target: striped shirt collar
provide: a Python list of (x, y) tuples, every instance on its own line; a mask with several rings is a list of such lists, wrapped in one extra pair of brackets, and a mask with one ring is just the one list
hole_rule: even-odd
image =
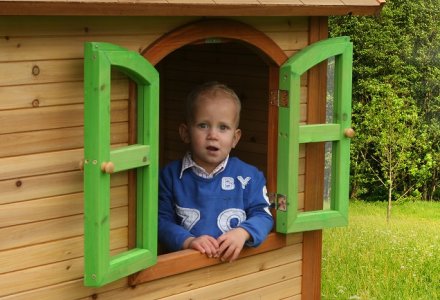
[(188, 169), (192, 169), (192, 170), (196, 175), (206, 179), (212, 178), (216, 175), (223, 171), (226, 167), (229, 158), (229, 154), (211, 173), (209, 173), (202, 167), (196, 164), (192, 158), (190, 152), (187, 152), (183, 158), (182, 161), (182, 166), (179, 179), (180, 178), (182, 178), (184, 172)]

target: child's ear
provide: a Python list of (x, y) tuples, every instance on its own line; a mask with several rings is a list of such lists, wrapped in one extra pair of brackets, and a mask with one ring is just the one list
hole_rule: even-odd
[(183, 123), (182, 122), (179, 126), (179, 134), (181, 139), (184, 143), (188, 144), (190, 143), (190, 139), (189, 130), (187, 124)]
[(240, 129), (236, 129), (234, 133), (232, 148), (236, 148), (235, 147), (238, 143), (241, 137), (241, 131)]

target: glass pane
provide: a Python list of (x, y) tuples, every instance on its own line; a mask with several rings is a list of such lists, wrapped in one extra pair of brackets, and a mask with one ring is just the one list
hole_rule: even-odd
[(332, 123), (333, 121), (334, 107), (333, 108), (334, 100), (334, 82), (335, 76), (334, 72), (335, 68), (335, 59), (336, 58), (332, 57), (328, 59), (327, 64), (327, 83), (326, 104), (326, 123)]
[[(110, 197), (110, 249), (110, 256), (113, 257), (127, 250), (128, 248), (128, 224), (130, 220), (128, 218), (128, 171), (116, 172), (110, 175), (111, 180)], [(117, 149), (126, 146), (129, 142), (129, 127), (128, 123), (129, 117), (128, 103), (129, 93), (129, 79), (127, 75), (112, 66), (111, 71), (110, 100), (111, 109), (110, 122), (111, 126), (110, 131), (111, 150)]]
[[(325, 144), (324, 159), (325, 163), (324, 168), (324, 182), (323, 205), (323, 209), (328, 211), (331, 207), (331, 203), (332, 169), (332, 142), (326, 142)], [(335, 68), (335, 57), (330, 57), (327, 61), (327, 80), (326, 103), (326, 124), (333, 123), (334, 119), (334, 84), (335, 76), (334, 72)]]
[(323, 208), (325, 210), (329, 210), (331, 206), (331, 189), (332, 183), (331, 185), (332, 179), (332, 142), (326, 142), (325, 145), (325, 154), (324, 179)]

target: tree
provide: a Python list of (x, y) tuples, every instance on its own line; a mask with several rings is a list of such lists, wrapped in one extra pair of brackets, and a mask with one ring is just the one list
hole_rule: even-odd
[[(414, 147), (417, 143), (417, 128), (418, 120), (417, 107), (411, 99), (407, 99), (397, 96), (391, 85), (382, 83), (372, 80), (372, 84), (370, 87), (371, 102), (364, 104), (358, 103), (357, 110), (362, 117), (356, 129), (359, 132), (366, 132), (361, 141), (362, 145), (357, 151), (364, 163), (363, 167), (369, 168), (370, 172), (383, 187), (387, 190), (388, 197), (387, 222), (391, 216), (392, 201), (398, 187), (399, 177), (414, 170), (418, 170), (420, 163), (414, 155), (415, 152)], [(417, 183), (400, 190), (401, 197), (409, 193), (416, 187)]]
[(349, 35), (354, 44), (353, 91), (353, 125), (358, 133), (352, 144), (352, 165), (351, 192), (352, 197), (368, 199), (387, 198), (390, 205), (392, 200), (410, 196), (415, 198), (436, 199), (436, 193), (440, 178), (440, 98), (440, 0), (413, 1), (409, 0), (388, 0), (380, 15), (372, 17), (344, 16), (331, 18), (329, 25), (331, 36)]

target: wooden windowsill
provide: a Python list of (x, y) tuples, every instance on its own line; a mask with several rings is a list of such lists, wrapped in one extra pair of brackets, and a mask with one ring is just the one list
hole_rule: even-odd
[[(134, 286), (146, 282), (165, 277), (214, 265), (222, 263), (222, 260), (210, 258), (202, 254), (197, 251), (189, 249), (170, 253), (159, 256), (157, 264), (151, 267), (131, 276), (129, 281), (131, 286)], [(286, 244), (286, 235), (271, 232), (265, 242), (256, 248), (244, 248), (238, 259), (265, 252), (278, 249), (284, 247)]]

